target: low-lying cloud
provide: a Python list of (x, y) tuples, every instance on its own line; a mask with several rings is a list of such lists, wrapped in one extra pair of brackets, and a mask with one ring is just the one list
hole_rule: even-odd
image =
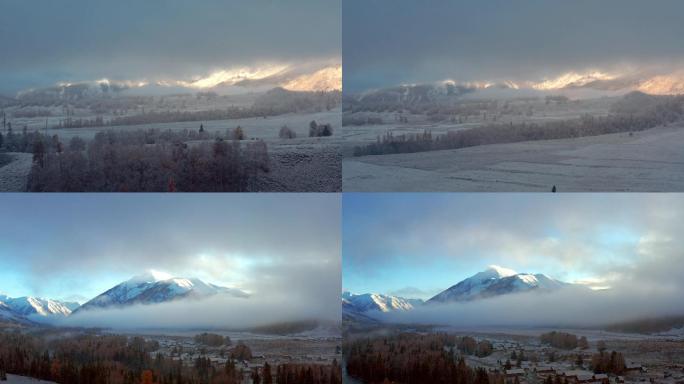
[[(680, 280), (684, 273), (684, 256), (671, 240), (644, 241), (643, 246), (651, 256), (641, 260), (628, 268), (616, 268), (616, 280), (611, 282), (611, 288), (603, 290), (592, 290), (582, 285), (575, 285), (549, 292), (531, 291), (466, 302), (428, 304), (407, 312), (393, 312), (380, 315), (383, 320), (390, 322), (440, 324), (467, 327), (507, 326), (526, 327), (551, 326), (556, 327), (597, 327), (638, 320), (684, 315), (684, 281)], [(657, 248), (657, 253), (653, 254), (652, 246)]]
[(434, 82), (450, 78), (461, 82), (470, 81), (538, 81), (572, 71), (619, 71), (628, 68), (649, 68), (655, 66), (679, 68), (684, 60), (684, 51), (678, 39), (684, 31), (678, 16), (683, 12), (684, 4), (676, 0), (645, 2), (637, 0), (575, 1), (545, 0), (526, 0), (513, 2), (502, 0), (471, 0), (431, 2), (429, 7), (423, 3), (409, 0), (347, 0), (342, 3), (343, 14), (344, 92), (354, 92), (406, 83)]
[(241, 330), (283, 323), (316, 320), (338, 324), (340, 317), (340, 309), (337, 300), (312, 302), (303, 300), (293, 300), (284, 293), (259, 297), (243, 298), (216, 296), (199, 300), (185, 299), (166, 303), (145, 305), (141, 304), (120, 308), (85, 310), (64, 318), (55, 319), (53, 324), (63, 326), (98, 327), (117, 329), (208, 329)]
[(644, 290), (638, 289), (593, 291), (583, 288), (567, 288), (554, 292), (546, 293), (530, 292), (500, 296), (493, 298), (467, 302), (439, 304), (428, 304), (405, 312), (399, 311), (379, 314), (378, 318), (388, 322), (448, 325), (463, 327), (497, 327), (501, 326), (522, 327), (591, 327), (604, 326), (623, 322), (663, 316), (681, 315), (684, 302), (682, 291), (660, 290)]

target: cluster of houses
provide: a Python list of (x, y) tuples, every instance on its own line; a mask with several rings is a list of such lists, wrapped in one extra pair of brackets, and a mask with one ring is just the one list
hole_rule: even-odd
[[(584, 362), (589, 362), (596, 351), (584, 350), (574, 350), (568, 353), (532, 340), (523, 344), (514, 340), (497, 340), (492, 342), (494, 350), (507, 356), (514, 352), (519, 355), (522, 350), (525, 356), (548, 356), (554, 353), (559, 361), (542, 363), (535, 361), (510, 361), (514, 365), (507, 370), (504, 361), (493, 356), (481, 359), (470, 358), (477, 361), (476, 365), (484, 366), (493, 371), (504, 373), (507, 384), (542, 384), (550, 376), (555, 382), (557, 377), (561, 382), (569, 384), (618, 384), (625, 383), (625, 376), (619, 376), (604, 374), (599, 374), (579, 368), (574, 364), (568, 361), (567, 357), (570, 355), (575, 359), (580, 356)], [(625, 369), (626, 381), (635, 382), (644, 381), (657, 382), (639, 374), (647, 373), (647, 369), (640, 364), (633, 362), (627, 362)], [(670, 384), (684, 384), (684, 382), (676, 382)]]
[[(504, 370), (507, 383), (512, 383), (517, 382), (522, 383), (526, 383), (529, 375), (533, 375), (539, 384), (551, 376), (554, 380), (559, 377), (564, 383), (571, 384), (617, 384), (625, 382), (625, 376), (610, 376), (604, 373), (595, 373), (587, 370), (569, 369), (565, 369), (548, 365), (537, 365), (533, 366), (529, 365), (527, 367), (515, 368)], [(647, 372), (645, 368), (639, 364), (634, 363), (630, 363), (626, 369), (627, 374), (635, 372)]]
[[(193, 365), (196, 358), (202, 356), (210, 359), (214, 364), (221, 365), (225, 364), (230, 357), (230, 353), (233, 347), (228, 346), (220, 347), (208, 347), (198, 344), (192, 338), (160, 338), (158, 341), (160, 346), (159, 350), (152, 353), (153, 355), (159, 352), (174, 359), (183, 361), (184, 364)], [(261, 375), (266, 361), (272, 368), (274, 374), (276, 365), (291, 363), (308, 363), (331, 364), (335, 358), (339, 361), (339, 354), (342, 350), (338, 347), (335, 351), (325, 355), (314, 355), (308, 354), (293, 356), (288, 354), (274, 355), (253, 354), (252, 359), (239, 361), (237, 363), (237, 368), (242, 370), (246, 382), (250, 382), (252, 371), (257, 370)]]

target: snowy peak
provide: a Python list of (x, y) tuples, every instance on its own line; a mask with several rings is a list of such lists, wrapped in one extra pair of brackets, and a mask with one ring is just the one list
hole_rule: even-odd
[(68, 316), (79, 306), (78, 303), (60, 301), (29, 296), (16, 298), (11, 298), (5, 295), (0, 295), (0, 303), (17, 315), (25, 317), (34, 316), (40, 316), (44, 317), (53, 316)]
[(495, 265), (490, 265), (487, 269), (472, 276), (471, 279), (484, 281), (492, 279), (498, 279), (511, 276), (517, 275), (517, 272), (511, 269), (506, 268)]
[(236, 297), (248, 297), (247, 293), (237, 289), (228, 288), (206, 283), (199, 279), (176, 277), (157, 271), (150, 271), (144, 274), (136, 276), (104, 292), (83, 305), (79, 310), (85, 310), (95, 308), (103, 308), (113, 306), (123, 306), (135, 304), (150, 304), (166, 302), (184, 298), (200, 298), (220, 294), (225, 294)]
[(311, 74), (307, 74), (299, 76), (292, 80), (282, 85), (283, 88), (293, 91), (330, 91), (341, 90), (342, 86), (342, 65), (323, 68)]
[(25, 325), (34, 325), (37, 323), (48, 321), (52, 318), (69, 316), (79, 305), (78, 303), (60, 301), (29, 296), (16, 298), (13, 298), (6, 295), (0, 294), (0, 324)]
[(342, 295), (343, 310), (347, 310), (362, 313), (370, 311), (377, 311), (384, 312), (412, 310), (416, 306), (422, 305), (422, 300), (416, 299), (408, 299), (400, 297), (375, 293), (357, 294), (353, 294), (345, 291)]
[(167, 273), (155, 270), (149, 270), (144, 273), (136, 276), (135, 276), (128, 280), (128, 282), (136, 283), (155, 282), (166, 280), (173, 278), (173, 276)]
[(492, 265), (485, 270), (467, 278), (430, 299), (427, 301), (431, 303), (438, 302), (447, 302), (468, 301), (507, 294), (534, 290), (547, 291), (558, 289), (569, 284), (550, 278), (543, 274), (518, 273), (510, 269)]

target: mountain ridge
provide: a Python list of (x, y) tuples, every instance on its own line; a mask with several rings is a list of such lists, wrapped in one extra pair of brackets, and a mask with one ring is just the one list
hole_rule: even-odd
[(197, 278), (191, 278), (173, 277), (169, 275), (151, 272), (136, 276), (111, 288), (80, 306), (74, 313), (98, 308), (121, 307), (137, 304), (154, 304), (173, 301), (186, 298), (199, 298), (212, 296), (218, 294), (227, 294), (232, 296), (245, 298), (250, 297), (247, 293), (238, 289), (224, 287), (205, 282)]
[(534, 290), (547, 291), (555, 290), (571, 284), (553, 279), (543, 274), (518, 273), (511, 269), (505, 268), (495, 265), (490, 265), (487, 269), (463, 280), (432, 297), (426, 303), (470, 301), (513, 293), (530, 291)]

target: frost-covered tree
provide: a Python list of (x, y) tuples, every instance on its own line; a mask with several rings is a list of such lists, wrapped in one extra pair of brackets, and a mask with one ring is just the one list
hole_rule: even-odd
[(243, 129), (239, 126), (237, 126), (232, 132), (232, 140), (245, 140), (246, 137)]

